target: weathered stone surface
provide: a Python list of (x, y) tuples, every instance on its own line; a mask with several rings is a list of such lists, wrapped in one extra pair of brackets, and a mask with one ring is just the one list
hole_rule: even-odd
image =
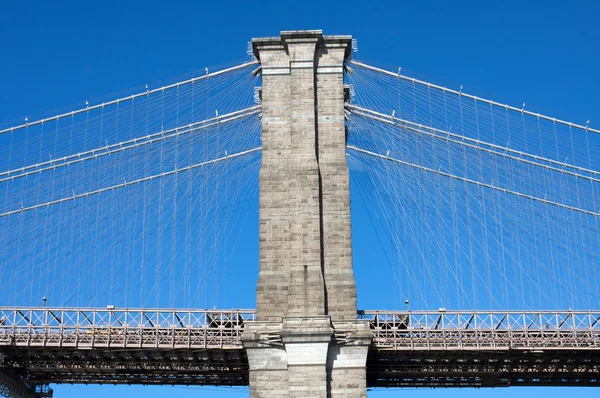
[(243, 340), (249, 358), (251, 397), (366, 397), (366, 359), (371, 337), (367, 323), (356, 321), (356, 289), (352, 266), (349, 178), (345, 155), (346, 137), (344, 115), (344, 60), (350, 56), (351, 36), (323, 36), (320, 31), (281, 32), (281, 37), (253, 39), (253, 49), (262, 66), (262, 165), (260, 175), (260, 267), (257, 291), (257, 322), (247, 325)]

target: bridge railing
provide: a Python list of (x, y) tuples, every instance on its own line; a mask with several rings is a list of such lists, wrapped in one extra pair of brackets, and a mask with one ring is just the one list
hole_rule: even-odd
[[(0, 307), (0, 346), (28, 346), (109, 348), (113, 347), (136, 348), (222, 348), (240, 349), (245, 322), (256, 320), (255, 310), (179, 310), (143, 309), (12, 308)], [(448, 350), (509, 349), (541, 350), (545, 348), (560, 349), (600, 349), (600, 311), (359, 311), (358, 318), (369, 320), (373, 334), (373, 345), (380, 349), (405, 350), (419, 350), (444, 349)]]
[(471, 349), (510, 349), (541, 350), (545, 348), (560, 349), (600, 349), (600, 311), (565, 311), (561, 312), (551, 311), (483, 311), (479, 312), (459, 311), (447, 311), (442, 309), (438, 311), (406, 311), (402, 312), (374, 311), (359, 311), (359, 318), (369, 320), (374, 334), (374, 344), (377, 348), (400, 350), (420, 350), (443, 349), (452, 350)]
[(255, 312), (251, 310), (206, 310), (116, 309), (112, 308), (102, 309), (36, 308), (0, 308), (0, 345), (25, 346), (88, 347), (92, 348), (113, 347), (168, 348), (240, 348), (244, 322), (255, 320)]

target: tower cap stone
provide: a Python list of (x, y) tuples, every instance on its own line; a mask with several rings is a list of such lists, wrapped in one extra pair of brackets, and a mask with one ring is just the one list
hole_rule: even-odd
[(280, 37), (274, 37), (252, 38), (253, 55), (260, 61), (260, 56), (259, 47), (263, 49), (271, 47), (272, 48), (285, 48), (288, 42), (318, 41), (318, 47), (341, 46), (345, 47), (345, 59), (349, 58), (351, 54), (352, 44), (352, 35), (330, 35), (324, 36), (321, 30), (292, 30), (288, 31), (280, 31)]

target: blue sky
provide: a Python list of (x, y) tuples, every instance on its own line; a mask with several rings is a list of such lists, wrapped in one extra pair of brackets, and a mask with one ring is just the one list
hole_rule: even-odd
[[(401, 2), (380, 1), (375, 4), (355, 1), (336, 2), (308, 1), (290, 3), (269, 1), (253, 2), (146, 1), (60, 2), (23, 1), (0, 4), (0, 49), (3, 55), (0, 62), (0, 122), (22, 121), (25, 116), (48, 114), (52, 109), (80, 107), (86, 100), (198, 71), (246, 59), (246, 44), (253, 37), (278, 35), (280, 30), (321, 29), (327, 34), (352, 34), (358, 41), (357, 59), (392, 70), (402, 66), (404, 73), (456, 89), (463, 85), (465, 91), (516, 106), (526, 101), (528, 109), (582, 124), (589, 120), (592, 127), (600, 128), (600, 100), (597, 95), (600, 83), (597, 73), (600, 5), (593, 1), (581, 1), (576, 4), (556, 1), (517, 1), (489, 2), (475, 1)], [(116, 397), (137, 394), (152, 396), (245, 396), (245, 389), (154, 388), (97, 386), (91, 387), (56, 386), (56, 396), (104, 396), (109, 392)], [(406, 394), (425, 397), (478, 396), (565, 395), (565, 389), (435, 390), (389, 390), (370, 393), (375, 398)], [(367, 245), (355, 248), (355, 267), (370, 258), (382, 259), (381, 254), (372, 254)], [(374, 291), (368, 282), (358, 283), (364, 306)], [(597, 396), (595, 389), (576, 390), (580, 396)], [(358, 279), (367, 272), (357, 270)]]

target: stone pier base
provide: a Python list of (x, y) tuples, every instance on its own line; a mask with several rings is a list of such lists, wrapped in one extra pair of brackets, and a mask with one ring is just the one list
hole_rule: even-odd
[(350, 321), (332, 325), (330, 318), (326, 316), (319, 317), (286, 317), (280, 322), (258, 322), (246, 324), (246, 329), (243, 340), (250, 366), (250, 398), (280, 397), (299, 398), (366, 398), (366, 360), (371, 337), (368, 323), (360, 321)]

